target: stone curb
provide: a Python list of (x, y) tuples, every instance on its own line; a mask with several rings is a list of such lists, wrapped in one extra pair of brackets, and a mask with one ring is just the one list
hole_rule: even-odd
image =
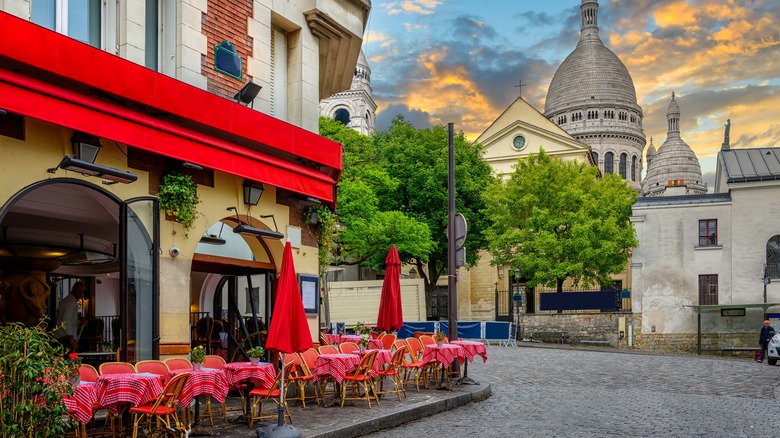
[(308, 438), (347, 438), (358, 437), (385, 429), (396, 427), (402, 424), (466, 405), (470, 403), (483, 401), (492, 395), (492, 390), (490, 384), (487, 380), (477, 376), (471, 376), (474, 380), (479, 381), (479, 385), (461, 386), (468, 389), (458, 391), (433, 401), (420, 402), (393, 413), (376, 418), (371, 418), (347, 425), (343, 427), (320, 432), (315, 430), (304, 435)]

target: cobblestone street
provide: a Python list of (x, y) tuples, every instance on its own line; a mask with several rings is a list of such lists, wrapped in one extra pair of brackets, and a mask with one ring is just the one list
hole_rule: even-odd
[(370, 437), (424, 436), (436, 430), (436, 436), (473, 436), (490, 437), (547, 436), (720, 436), (728, 437), (780, 436), (780, 407), (774, 389), (780, 382), (780, 368), (756, 363), (752, 359), (690, 356), (675, 356), (548, 348), (513, 348), (491, 347), (486, 365), (476, 362), (470, 368), (471, 373), (487, 377), (492, 386), (493, 396), (486, 400), (375, 434)]

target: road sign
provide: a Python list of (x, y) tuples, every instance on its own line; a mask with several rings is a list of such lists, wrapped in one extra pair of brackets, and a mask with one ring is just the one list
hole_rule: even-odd
[(456, 213), (454, 218), (455, 234), (455, 243), (456, 249), (461, 249), (464, 245), (467, 234), (467, 223), (464, 216), (460, 213)]
[(518, 293), (515, 293), (513, 296), (513, 301), (517, 302), (521, 302), (522, 300), (522, 294)]

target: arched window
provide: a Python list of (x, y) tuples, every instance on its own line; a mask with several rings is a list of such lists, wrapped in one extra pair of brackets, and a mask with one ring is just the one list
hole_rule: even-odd
[(604, 171), (606, 173), (614, 173), (614, 153), (612, 152), (608, 152), (605, 154)]
[(594, 152), (596, 151), (592, 152), (592, 158), (594, 162), (597, 167), (599, 166), (599, 156), (598, 152)]
[(769, 278), (780, 278), (780, 235), (776, 235), (768, 240), (766, 247), (766, 263), (765, 276)]
[(631, 175), (631, 179), (632, 181), (636, 181), (637, 163), (638, 159), (636, 155), (635, 154), (632, 158)]
[(619, 165), (619, 173), (621, 177), (625, 180), (627, 177), (627, 154), (623, 152), (620, 156)]
[(344, 108), (340, 108), (335, 111), (334, 115), (334, 119), (339, 122), (346, 126), (350, 123), (350, 118), (351, 120), (350, 114), (348, 110)]

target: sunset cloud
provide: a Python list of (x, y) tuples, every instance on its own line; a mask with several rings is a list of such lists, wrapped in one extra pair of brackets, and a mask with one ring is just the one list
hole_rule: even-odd
[[(723, 140), (723, 125), (729, 117), (732, 121), (731, 142), (734, 147), (780, 146), (780, 4), (775, 0), (601, 0), (599, 19), (601, 37), (626, 65), (633, 79), (643, 113), (646, 137), (654, 136), (656, 148), (662, 144), (666, 136), (665, 114), (671, 92), (676, 90), (683, 115), (682, 136), (704, 162), (711, 163)], [(576, 46), (580, 27), (579, 0), (560, 10), (518, 2), (499, 14), (481, 10), (477, 3), (464, 1), (409, 0), (386, 3), (380, 7), (385, 14), (410, 14), (409, 21), (382, 29), (389, 37), (374, 43), (371, 57), (375, 98), (386, 118), (394, 111), (418, 116), (427, 123), (440, 124), (453, 122), (472, 139), (481, 133), (518, 96), (517, 82), (523, 80), (522, 97), (541, 111), (553, 72)], [(390, 39), (394, 44), (382, 47)]]

